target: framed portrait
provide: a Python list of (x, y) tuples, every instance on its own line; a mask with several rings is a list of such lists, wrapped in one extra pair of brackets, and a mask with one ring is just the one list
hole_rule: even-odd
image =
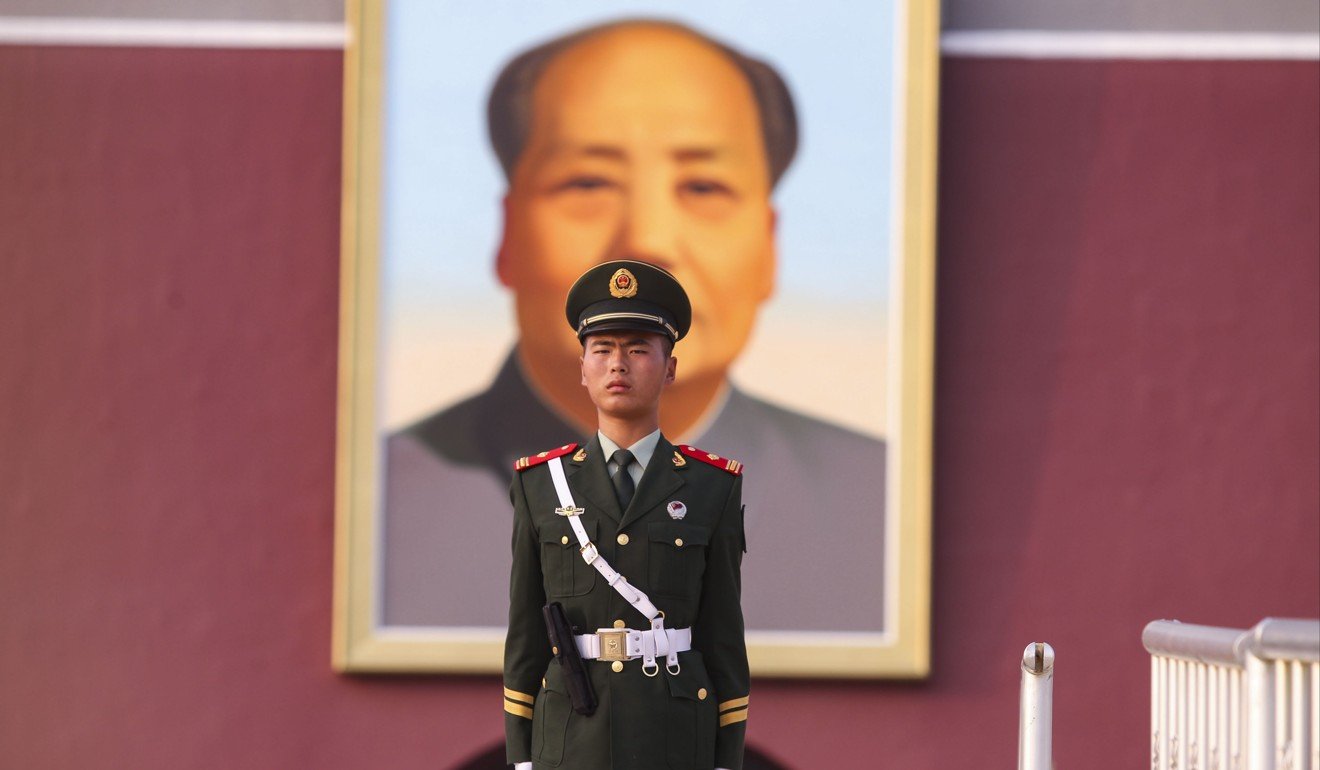
[[(673, 271), (693, 299), (693, 329), (675, 348), (679, 376), (661, 400), (664, 437), (742, 463), (745, 516), (742, 598), (753, 675), (788, 677), (923, 677), (929, 667), (934, 232), (938, 3), (933, 0), (702, 3), (686, 0), (432, 2), (428, 0), (350, 1), (345, 86), (343, 238), (333, 663), (340, 671), (499, 672), (507, 617), (512, 513), (508, 491), (517, 458), (586, 439), (596, 428), (577, 367), (581, 349), (563, 314), (566, 288), (584, 269), (616, 257), (652, 262)], [(628, 39), (644, 40), (655, 55), (641, 56)]]

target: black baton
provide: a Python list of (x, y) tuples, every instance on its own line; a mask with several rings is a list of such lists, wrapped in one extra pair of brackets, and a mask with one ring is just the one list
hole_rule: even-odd
[(573, 630), (560, 603), (553, 602), (543, 607), (543, 613), (551, 645), (564, 673), (572, 705), (575, 712), (588, 716), (593, 714), (598, 704), (592, 684), (574, 637)]

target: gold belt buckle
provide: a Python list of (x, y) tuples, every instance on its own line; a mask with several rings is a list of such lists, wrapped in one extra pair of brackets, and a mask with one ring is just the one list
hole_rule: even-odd
[(600, 653), (598, 659), (604, 661), (627, 661), (629, 658), (627, 654), (627, 629), (611, 630), (598, 631), (597, 635), (600, 643)]

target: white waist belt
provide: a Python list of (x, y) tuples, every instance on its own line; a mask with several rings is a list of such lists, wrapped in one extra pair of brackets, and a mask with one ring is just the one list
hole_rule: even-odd
[[(592, 634), (574, 636), (582, 659), (598, 659), (604, 661), (626, 661), (643, 658), (645, 667), (654, 668), (657, 655), (657, 632), (652, 630), (603, 628)], [(691, 649), (691, 628), (663, 629), (668, 651), (674, 655)], [(675, 667), (670, 667), (670, 673), (678, 673)]]

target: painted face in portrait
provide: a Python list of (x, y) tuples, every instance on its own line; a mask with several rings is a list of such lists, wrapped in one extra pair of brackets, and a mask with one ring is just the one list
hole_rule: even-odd
[(563, 322), (563, 297), (574, 280), (588, 267), (607, 260), (629, 258), (653, 263), (672, 272), (690, 295), (694, 312), (692, 330), (679, 351), (687, 378), (722, 378), (747, 341), (760, 306), (773, 292), (775, 262), (775, 214), (769, 199), (771, 184), (756, 103), (747, 79), (721, 52), (679, 30), (640, 23), (613, 29), (585, 39), (557, 56), (544, 71), (534, 90), (530, 133), (509, 185), (498, 265), (500, 280), (513, 290), (523, 344), (571, 360), (582, 354), (580, 344)]

